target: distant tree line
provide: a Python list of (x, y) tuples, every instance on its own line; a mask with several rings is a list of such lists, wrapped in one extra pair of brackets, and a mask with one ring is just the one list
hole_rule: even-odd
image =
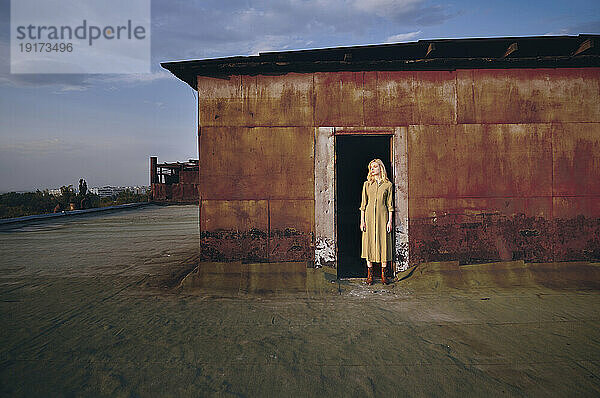
[(100, 198), (99, 196), (88, 191), (87, 184), (84, 179), (80, 179), (79, 184), (79, 193), (75, 192), (72, 185), (64, 186), (60, 187), (60, 194), (52, 194), (47, 190), (23, 193), (9, 192), (11, 193), (0, 194), (0, 218), (10, 218), (31, 215), (82, 209), (94, 208), (148, 201), (148, 194), (136, 194), (129, 190), (124, 191), (111, 197)]

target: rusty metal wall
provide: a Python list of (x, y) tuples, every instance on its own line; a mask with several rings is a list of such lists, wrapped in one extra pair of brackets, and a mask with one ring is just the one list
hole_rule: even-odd
[(199, 171), (197, 170), (184, 170), (182, 169), (179, 174), (179, 183), (182, 184), (197, 184), (198, 180), (198, 175)]
[(599, 69), (578, 69), (480, 70), (457, 71), (448, 80), (454, 83), (456, 91), (456, 106), (447, 111), (446, 119), (451, 119), (453, 111), (457, 124), (425, 125), (409, 126), (409, 209), (410, 215), (409, 238), (411, 263), (451, 259), (467, 263), (520, 259), (531, 261), (600, 260), (600, 124)]
[(313, 242), (314, 220), (313, 93), (313, 75), (289, 74), (284, 76), (233, 76), (228, 79), (198, 78), (199, 102), (199, 158), (201, 250), (203, 258), (214, 261), (312, 261), (314, 256)]
[(152, 183), (151, 188), (152, 200), (156, 202), (175, 203), (193, 203), (197, 201), (199, 197), (198, 190), (198, 183), (187, 183), (171, 184), (171, 185), (160, 183)]
[(562, 69), (525, 69), (434, 71), (389, 71), (289, 74), (277, 76), (233, 76), (223, 79), (198, 76), (201, 228), (203, 253), (206, 259), (262, 261), (307, 260), (313, 259), (314, 209), (314, 128), (322, 126), (407, 126), (408, 136), (409, 262), (455, 259), (465, 263), (512, 259), (534, 261), (600, 259), (600, 68)]

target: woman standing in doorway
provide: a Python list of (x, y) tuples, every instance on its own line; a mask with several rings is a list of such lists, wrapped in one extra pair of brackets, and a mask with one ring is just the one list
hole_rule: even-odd
[(392, 261), (392, 249), (391, 236), (393, 207), (392, 190), (392, 184), (388, 179), (385, 167), (380, 159), (373, 159), (368, 166), (367, 181), (363, 183), (361, 207), (360, 228), (362, 232), (362, 251), (361, 257), (366, 259), (368, 274), (366, 282), (370, 286), (373, 282), (373, 262), (380, 262), (382, 273), (381, 278), (383, 284), (387, 284), (385, 273), (387, 264)]

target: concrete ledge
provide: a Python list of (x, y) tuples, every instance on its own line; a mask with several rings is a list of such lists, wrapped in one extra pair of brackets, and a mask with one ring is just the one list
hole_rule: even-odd
[(415, 289), (415, 291), (459, 290), (501, 288), (526, 287), (554, 289), (600, 290), (600, 267), (598, 263), (586, 262), (527, 263), (520, 261), (499, 262), (458, 266), (457, 262), (433, 263), (422, 263), (397, 275), (398, 282)]
[(541, 263), (526, 263), (520, 260), (514, 261), (461, 266), (455, 261), (445, 262), (423, 263), (397, 274), (390, 284), (383, 286), (377, 278), (373, 286), (365, 286), (363, 278), (337, 280), (335, 269), (326, 267), (316, 268), (308, 268), (305, 262), (262, 263), (222, 262), (202, 262), (180, 282), (179, 288), (188, 291), (199, 291), (224, 295), (255, 295), (302, 294), (310, 297), (343, 293), (354, 290), (359, 286), (365, 291), (393, 293), (399, 291), (410, 291), (414, 293), (428, 293), (446, 291), (489, 291), (519, 288), (549, 290), (600, 290), (600, 264), (587, 262)]
[(180, 282), (180, 287), (186, 291), (193, 290), (229, 295), (293, 294), (294, 293), (305, 294), (309, 296), (336, 293), (339, 285), (331, 283), (331, 276), (325, 268), (309, 268), (305, 262), (257, 263), (242, 263), (238, 261), (225, 263), (221, 262), (203, 262)]

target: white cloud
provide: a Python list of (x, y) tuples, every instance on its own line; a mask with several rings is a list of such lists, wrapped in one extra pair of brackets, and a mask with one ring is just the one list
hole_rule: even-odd
[(174, 8), (172, 4), (156, 0), (153, 4), (153, 54), (162, 61), (167, 60), (193, 59), (255, 54), (261, 51), (307, 48), (307, 43), (313, 43), (318, 47), (364, 44), (382, 41), (384, 37), (377, 39), (378, 27), (394, 24), (410, 31), (421, 26), (440, 24), (453, 16), (449, 6), (430, 5), (424, 0), (281, 0), (277, 1), (257, 0), (248, 2), (226, 3), (214, 0), (207, 0), (201, 3), (178, 3)]
[[(257, 0), (226, 2), (219, 0), (187, 1), (153, 0), (152, 9), (152, 74), (117, 75), (12, 75), (4, 71), (9, 70), (8, 57), (0, 58), (0, 85), (25, 86), (55, 86), (58, 92), (85, 90), (103, 82), (118, 84), (142, 84), (173, 76), (161, 70), (158, 62), (257, 54), (258, 52), (367, 44), (382, 42), (385, 36), (378, 37), (378, 28), (393, 25), (411, 33), (388, 37), (387, 41), (411, 40), (421, 26), (439, 24), (452, 17), (449, 6), (431, 5), (424, 0)], [(0, 53), (8, 53), (8, 37), (0, 36)]]
[(559, 29), (558, 31), (548, 32), (543, 35), (545, 36), (554, 36), (563, 35), (567, 35), (570, 33), (570, 29), (566, 28), (562, 28), (564, 29)]
[(119, 74), (115, 74), (103, 75), (96, 77), (92, 77), (88, 80), (92, 82), (96, 81), (100, 82), (109, 83), (129, 83), (133, 84), (138, 83), (148, 83), (164, 79), (168, 79), (172, 78), (172, 74), (166, 71), (162, 70), (157, 72), (149, 73), (139, 73)]
[(393, 43), (409, 41), (414, 39), (418, 37), (422, 32), (423, 31), (416, 31), (412, 32), (404, 33), (394, 35), (389, 37), (386, 39), (386, 43)]
[(423, 0), (356, 0), (354, 3), (354, 7), (358, 10), (365, 12), (371, 13), (384, 18), (395, 17), (412, 11), (418, 8), (423, 2)]
[(34, 156), (45, 155), (51, 153), (60, 153), (71, 152), (78, 149), (78, 146), (72, 142), (66, 141), (60, 138), (54, 137), (52, 138), (25, 140), (11, 140), (7, 142), (0, 143), (0, 151), (27, 156)]
[(87, 90), (96, 84), (110, 83), (117, 84), (144, 84), (153, 82), (159, 80), (172, 78), (172, 75), (166, 71), (158, 71), (151, 73), (113, 74), (92, 74), (88, 75), (82, 74), (10, 74), (0, 75), (0, 85), (7, 85), (15, 87), (29, 87), (54, 86), (58, 88), (54, 93), (59, 94), (76, 91), (83, 91)]

